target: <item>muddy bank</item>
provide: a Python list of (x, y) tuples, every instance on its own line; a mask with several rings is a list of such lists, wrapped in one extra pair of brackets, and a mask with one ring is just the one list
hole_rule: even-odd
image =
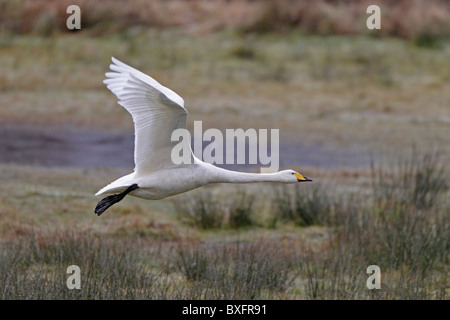
[[(73, 167), (103, 167), (134, 168), (134, 136), (134, 132), (104, 132), (92, 131), (76, 128), (41, 127), (20, 125), (0, 124), (0, 162), (44, 166)], [(332, 146), (312, 145), (301, 142), (287, 144), (280, 140), (280, 169), (291, 167), (311, 166), (326, 169), (352, 168), (368, 166), (370, 162), (370, 155), (353, 148), (336, 148)], [(218, 165), (229, 169), (240, 170), (257, 170), (261, 165), (235, 165)]]
[(134, 167), (133, 154), (133, 150), (134, 138), (133, 134), (116, 133), (92, 132), (72, 128), (68, 129), (49, 127), (40, 127), (17, 125), (0, 125), (0, 162), (7, 163), (27, 164), (45, 166), (101, 167)]

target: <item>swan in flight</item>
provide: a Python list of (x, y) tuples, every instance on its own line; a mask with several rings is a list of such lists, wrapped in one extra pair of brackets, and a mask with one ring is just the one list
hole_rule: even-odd
[(227, 170), (202, 161), (196, 157), (191, 150), (191, 164), (174, 164), (171, 158), (171, 152), (177, 142), (171, 141), (172, 132), (179, 128), (186, 128), (187, 111), (184, 107), (184, 100), (172, 90), (163, 86), (151, 77), (129, 66), (113, 57), (110, 67), (112, 71), (105, 74), (107, 78), (104, 82), (109, 90), (117, 96), (119, 104), (125, 108), (132, 116), (135, 129), (134, 172), (118, 179), (98, 191), (95, 195), (112, 194), (100, 200), (95, 209), (95, 213), (99, 216), (112, 205), (120, 201), (128, 194), (141, 198), (155, 200), (182, 193), (212, 183), (238, 183), (271, 182), (291, 183), (303, 181), (313, 181), (293, 170), (286, 170), (273, 173), (247, 173)]

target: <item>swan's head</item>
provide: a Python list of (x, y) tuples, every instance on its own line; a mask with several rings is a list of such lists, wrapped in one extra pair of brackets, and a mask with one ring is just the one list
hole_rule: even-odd
[(299, 182), (312, 181), (311, 179), (305, 177), (301, 174), (293, 170), (283, 170), (285, 171), (281, 171), (278, 173), (282, 181), (282, 182), (289, 183)]

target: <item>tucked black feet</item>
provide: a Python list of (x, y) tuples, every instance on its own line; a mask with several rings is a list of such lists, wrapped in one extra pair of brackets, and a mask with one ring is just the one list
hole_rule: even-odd
[(95, 209), (95, 213), (99, 216), (107, 209), (114, 204), (122, 200), (124, 198), (119, 196), (122, 194), (115, 194), (106, 197), (101, 200), (100, 200)]
[(94, 212), (99, 216), (110, 207), (114, 204), (121, 201), (127, 194), (134, 190), (138, 188), (138, 184), (134, 184), (129, 187), (123, 192), (118, 194), (114, 194), (106, 197), (101, 200), (100, 200), (95, 209)]

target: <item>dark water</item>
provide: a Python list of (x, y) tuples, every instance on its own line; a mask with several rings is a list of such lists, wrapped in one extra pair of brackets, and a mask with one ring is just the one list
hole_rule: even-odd
[[(0, 162), (7, 163), (28, 164), (42, 166), (75, 167), (125, 167), (134, 168), (134, 132), (102, 132), (71, 128), (42, 127), (17, 125), (0, 125)], [(353, 148), (344, 149), (326, 145), (313, 145), (301, 142), (291, 143), (284, 143), (281, 139), (279, 148), (280, 160), (279, 169), (293, 167), (310, 166), (327, 169), (364, 167), (370, 164), (370, 155)], [(255, 171), (260, 169), (261, 164), (227, 164), (218, 166), (235, 170), (248, 170)]]

